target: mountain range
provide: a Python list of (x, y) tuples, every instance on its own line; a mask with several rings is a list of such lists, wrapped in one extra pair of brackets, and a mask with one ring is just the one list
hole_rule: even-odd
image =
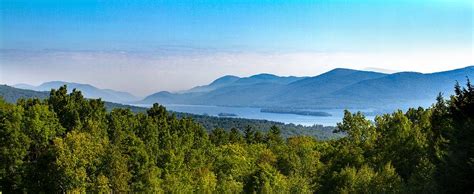
[(217, 79), (208, 85), (200, 86), (184, 91), (173, 93), (165, 91), (158, 92), (144, 98), (137, 104), (150, 104), (156, 102), (164, 104), (184, 104), (232, 106), (267, 107), (282, 107), (306, 109), (323, 108), (371, 108), (382, 109), (403, 108), (417, 106), (429, 106), (440, 92), (447, 96), (452, 94), (453, 88), (457, 81), (461, 84), (466, 83), (466, 77), (474, 77), (474, 66), (469, 66), (464, 68), (434, 73), (402, 72), (388, 74), (377, 72), (338, 68), (317, 76), (307, 77), (284, 77), (268, 74), (260, 74), (248, 77), (226, 76)]
[(456, 81), (463, 85), (466, 81), (466, 77), (474, 77), (474, 65), (468, 67), (447, 71), (426, 74), (415, 72), (384, 73), (373, 71), (338, 68), (316, 76), (304, 77), (289, 76), (285, 77), (269, 74), (259, 74), (247, 77), (242, 77), (227, 75), (219, 78), (207, 85), (199, 86), (184, 91), (174, 92), (162, 91), (152, 94), (141, 99), (129, 93), (107, 89), (100, 89), (94, 86), (86, 84), (58, 81), (47, 82), (37, 86), (23, 84), (13, 85), (17, 88), (39, 91), (47, 91), (67, 84), (69, 89), (76, 88), (82, 91), (86, 98), (101, 98), (106, 101), (129, 104), (151, 104), (156, 102), (162, 104), (179, 104), (202, 105), (231, 106), (257, 107), (264, 108), (272, 107), (306, 109), (335, 108), (363, 108), (386, 109), (401, 108), (421, 106), (429, 106), (440, 92), (446, 97), (451, 94)]
[(89, 84), (85, 84), (69, 82), (59, 81), (53, 81), (49, 82), (46, 82), (38, 86), (34, 86), (26, 84), (19, 84), (13, 85), (13, 87), (30, 90), (39, 91), (48, 91), (48, 92), (52, 89), (56, 89), (63, 85), (67, 85), (70, 90), (75, 88), (81, 91), (85, 97), (90, 98), (101, 98), (106, 101), (122, 103), (126, 103), (135, 101), (139, 100), (139, 98), (129, 93), (125, 92), (117, 91), (109, 89), (100, 89), (96, 87)]

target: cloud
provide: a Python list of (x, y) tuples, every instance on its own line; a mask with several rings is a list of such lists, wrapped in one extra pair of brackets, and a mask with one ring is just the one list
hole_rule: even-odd
[(376, 68), (408, 71), (431, 72), (453, 69), (474, 64), (472, 59), (473, 53), (472, 49), (443, 51), (445, 50), (394, 52), (389, 53), (337, 52), (248, 52), (212, 51), (156, 52), (97, 51), (72, 51), (50, 50), (35, 51), (15, 50), (0, 50), (0, 82), (8, 84), (26, 83), (39, 84), (46, 81), (60, 80), (92, 84), (101, 88), (107, 88), (131, 92), (137, 95), (146, 95), (163, 90), (177, 91), (208, 83), (220, 76), (231, 74), (241, 76), (247, 76), (259, 73), (271, 73), (279, 75), (314, 76), (334, 68), (340, 67), (357, 69)]

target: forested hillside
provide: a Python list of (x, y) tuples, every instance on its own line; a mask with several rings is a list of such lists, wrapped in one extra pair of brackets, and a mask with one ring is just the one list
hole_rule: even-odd
[[(201, 124), (208, 132), (216, 128), (221, 128), (229, 131), (234, 128), (242, 132), (247, 128), (250, 127), (260, 132), (264, 132), (270, 130), (271, 127), (275, 125), (281, 129), (282, 136), (285, 138), (297, 135), (302, 135), (311, 136), (321, 140), (336, 138), (343, 135), (339, 133), (333, 133), (335, 126), (324, 126), (320, 125), (306, 126), (291, 124), (287, 124), (279, 122), (264, 120), (237, 118), (228, 118), (193, 114), (168, 111), (173, 114), (178, 118), (183, 118), (187, 117), (192, 118), (194, 122)], [(2, 95), (7, 102), (13, 103), (22, 98), (27, 99), (34, 98), (45, 99), (49, 97), (49, 92), (41, 92), (16, 88), (5, 85), (0, 85), (0, 97)], [(139, 107), (104, 101), (105, 107), (107, 111), (111, 111), (116, 108), (130, 109), (133, 113), (146, 113), (147, 108)]]
[(219, 128), (207, 133), (203, 127), (187, 118), (179, 119), (167, 112), (165, 108), (157, 104), (143, 113), (134, 113), (128, 109), (117, 109), (107, 112), (103, 101), (84, 98), (79, 90), (68, 94), (66, 87), (51, 91), (50, 97), (43, 100), (35, 99), (19, 100), (15, 105), (0, 99), (0, 191), (4, 193), (112, 192), (203, 193), (382, 193), (472, 193), (474, 186), (474, 88), (468, 81), (466, 87), (455, 86), (455, 95), (446, 100), (440, 97), (430, 109), (412, 108), (405, 112), (399, 111), (377, 117), (373, 124), (360, 113), (346, 112), (343, 122), (338, 125), (338, 131), (347, 135), (335, 140), (321, 141), (305, 136), (297, 136), (286, 139), (282, 138), (280, 129), (275, 126), (265, 133), (258, 133), (254, 128), (248, 128), (242, 133), (235, 129), (228, 132)]
[(270, 131), (272, 126), (275, 126), (279, 128), (281, 132), (281, 136), (284, 138), (295, 136), (308, 136), (313, 137), (319, 140), (325, 140), (338, 138), (344, 135), (341, 133), (334, 133), (335, 126), (328, 126), (316, 125), (310, 126), (296, 125), (291, 123), (289, 124), (273, 121), (253, 119), (233, 118), (220, 117), (200, 115), (176, 112), (172, 112), (178, 118), (192, 118), (194, 122), (201, 124), (207, 131), (210, 131), (217, 128), (221, 128), (227, 131), (236, 130), (243, 132), (249, 128), (254, 130), (259, 133), (264, 133)]

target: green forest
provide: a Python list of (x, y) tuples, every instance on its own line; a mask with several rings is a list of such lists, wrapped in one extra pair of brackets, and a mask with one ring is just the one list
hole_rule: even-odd
[(430, 108), (413, 108), (379, 116), (372, 122), (359, 112), (353, 113), (346, 111), (342, 122), (337, 125), (335, 133), (344, 134), (341, 138), (323, 139), (301, 135), (284, 137), (278, 125), (265, 130), (250, 126), (229, 129), (216, 128), (208, 132), (204, 126), (187, 117), (178, 117), (156, 103), (145, 112), (136, 113), (126, 108), (116, 108), (108, 112), (104, 103), (101, 99), (86, 99), (77, 89), (68, 94), (66, 86), (51, 91), (48, 98), (19, 99), (15, 104), (0, 99), (0, 192), (5, 193), (116, 192), (191, 193), (417, 193), (472, 193), (474, 188), (474, 88), (468, 80), (466, 86), (455, 85), (455, 94), (444, 100), (441, 94)]
[[(273, 126), (277, 126), (281, 131), (282, 137), (286, 138), (292, 136), (299, 135), (312, 136), (321, 140), (330, 139), (341, 137), (342, 133), (333, 133), (335, 126), (330, 126), (314, 125), (310, 126), (296, 125), (292, 123), (288, 123), (288, 124), (280, 122), (257, 119), (222, 117), (194, 114), (179, 112), (167, 111), (179, 118), (189, 117), (193, 119), (193, 121), (203, 126), (208, 132), (216, 128), (221, 128), (228, 131), (234, 128), (239, 129), (242, 133), (245, 128), (249, 126), (257, 129), (261, 132), (266, 132)], [(16, 88), (5, 85), (0, 85), (0, 96), (3, 96), (6, 102), (16, 103), (18, 99), (25, 98), (34, 98), (45, 99), (49, 97), (49, 92), (43, 92)], [(117, 108), (129, 109), (135, 113), (146, 113), (148, 108), (104, 101), (106, 110), (109, 112)]]

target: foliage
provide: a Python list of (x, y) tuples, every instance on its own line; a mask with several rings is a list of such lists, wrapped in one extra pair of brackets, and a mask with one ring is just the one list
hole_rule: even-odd
[[(474, 90), (469, 81), (466, 88), (455, 86), (456, 95), (445, 101), (441, 96), (431, 108), (411, 109), (378, 116), (374, 122), (367, 120), (363, 114), (346, 112), (342, 123), (338, 124), (336, 132), (346, 135), (338, 139), (324, 140), (302, 135), (285, 138), (281, 125), (273, 125), (264, 130), (246, 121), (230, 128), (216, 127), (209, 130), (188, 117), (170, 113), (162, 106), (155, 104), (150, 109), (137, 113), (125, 108), (116, 108), (107, 112), (105, 103), (100, 100), (84, 98), (80, 91), (67, 92), (66, 86), (50, 92), (50, 98), (19, 100), (15, 105), (0, 99), (0, 191), (7, 193), (26, 192), (38, 193), (75, 192), (93, 192), (214, 193), (443, 193), (468, 193), (473, 191), (474, 143)], [(228, 126), (240, 120), (229, 120)]]
[[(273, 126), (277, 126), (281, 131), (283, 137), (286, 138), (293, 136), (312, 136), (319, 139), (335, 139), (343, 136), (343, 134), (333, 133), (334, 127), (332, 126), (326, 126), (318, 125), (308, 126), (289, 124), (273, 121), (254, 119), (220, 117), (194, 114), (169, 111), (178, 118), (193, 118), (193, 121), (201, 125), (209, 132), (217, 128), (221, 128), (227, 131), (234, 129), (243, 132), (247, 126), (251, 126), (262, 131), (268, 131)], [(49, 93), (16, 88), (5, 85), (0, 85), (0, 95), (3, 96), (6, 102), (15, 103), (22, 98), (27, 98), (25, 99), (34, 98), (45, 99), (49, 97)], [(135, 113), (147, 113), (147, 108), (110, 102), (104, 101), (106, 110), (111, 111), (115, 109), (128, 109)]]

